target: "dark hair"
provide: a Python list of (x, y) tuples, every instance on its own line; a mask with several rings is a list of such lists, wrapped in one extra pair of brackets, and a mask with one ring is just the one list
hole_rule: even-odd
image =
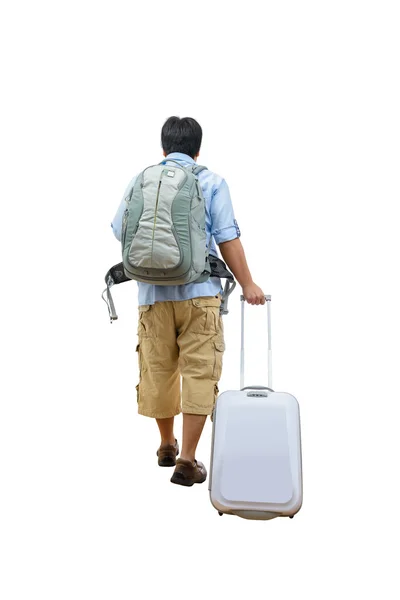
[(202, 130), (199, 124), (195, 119), (189, 117), (181, 118), (172, 115), (163, 125), (161, 135), (161, 142), (163, 150), (168, 154), (175, 152), (180, 152), (188, 155), (193, 158), (197, 155), (200, 149), (202, 138)]

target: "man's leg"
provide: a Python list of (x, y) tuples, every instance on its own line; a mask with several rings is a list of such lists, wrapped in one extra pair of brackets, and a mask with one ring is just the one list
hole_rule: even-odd
[(161, 444), (157, 452), (159, 466), (167, 467), (176, 466), (176, 458), (179, 453), (179, 445), (174, 435), (174, 417), (158, 419), (157, 417), (156, 421), (161, 435)]
[(156, 419), (158, 427), (160, 432), (161, 438), (161, 446), (171, 445), (175, 444), (174, 427), (174, 417), (169, 417), (171, 418)]
[(219, 313), (220, 299), (215, 297), (204, 297), (175, 303), (176, 321), (178, 328), (179, 364), (182, 377), (183, 444), (181, 457), (177, 462), (176, 468), (171, 479), (173, 483), (190, 486), (205, 481), (207, 473), (203, 464), (196, 460), (196, 450), (207, 416), (211, 414), (213, 410), (217, 391), (217, 384), (221, 376), (222, 362), (222, 356), (224, 347), (222, 322)]
[(207, 415), (186, 414), (184, 412), (183, 417), (183, 433), (182, 444), (181, 459), (194, 462), (197, 446), (207, 418)]
[(174, 434), (174, 416), (181, 412), (180, 391), (180, 376), (178, 366), (178, 349), (176, 341), (176, 331), (172, 302), (160, 302), (150, 306), (139, 307), (139, 325), (138, 329), (139, 341), (138, 350), (139, 354), (140, 382), (138, 388), (138, 412), (143, 415), (155, 418), (160, 432), (161, 444), (157, 452), (159, 466), (174, 466), (179, 449)]

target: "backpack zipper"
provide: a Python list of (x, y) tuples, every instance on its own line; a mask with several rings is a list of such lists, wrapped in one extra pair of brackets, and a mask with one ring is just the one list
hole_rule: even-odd
[(122, 226), (121, 238), (122, 246), (124, 246), (126, 231), (127, 222), (128, 218), (128, 209), (126, 208), (124, 212)]
[(160, 189), (162, 180), (160, 177), (157, 193), (156, 203), (154, 221), (153, 229), (152, 242), (151, 255), (151, 259), (152, 261), (153, 251), (154, 241), (155, 233), (156, 221), (158, 208)]

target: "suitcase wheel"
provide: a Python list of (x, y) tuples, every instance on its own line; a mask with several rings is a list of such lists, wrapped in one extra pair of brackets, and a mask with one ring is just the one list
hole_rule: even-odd
[(293, 519), (294, 515), (292, 515), (288, 517), (291, 519)]
[(218, 512), (219, 516), (223, 516), (223, 513), (219, 511)]

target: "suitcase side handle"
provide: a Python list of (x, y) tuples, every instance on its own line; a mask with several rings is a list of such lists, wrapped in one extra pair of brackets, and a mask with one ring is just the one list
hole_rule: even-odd
[[(272, 359), (271, 336), (271, 295), (266, 295), (265, 298), (267, 306), (268, 332), (268, 388), (271, 389), (272, 387)], [(243, 295), (240, 296), (241, 304), (241, 350), (240, 373), (240, 390), (245, 389), (244, 386), (244, 311), (245, 299)]]

